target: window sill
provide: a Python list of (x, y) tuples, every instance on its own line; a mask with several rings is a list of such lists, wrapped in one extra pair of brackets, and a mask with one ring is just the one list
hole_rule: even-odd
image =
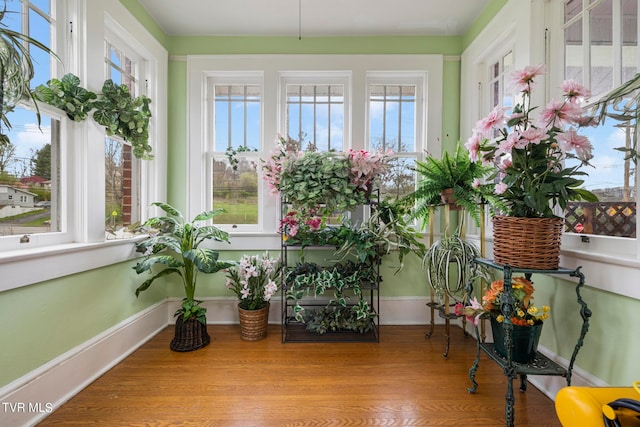
[(12, 251), (0, 253), (0, 276), (4, 278), (0, 284), (0, 292), (49, 280), (133, 259), (137, 257), (133, 243), (144, 238), (142, 235), (131, 239), (116, 240), (94, 243), (74, 243)]

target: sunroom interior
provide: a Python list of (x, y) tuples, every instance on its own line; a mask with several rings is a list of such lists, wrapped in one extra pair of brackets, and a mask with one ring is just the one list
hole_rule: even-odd
[[(6, 2), (9, 9), (22, 11), (21, 30), (45, 41), (58, 57), (37, 56), (35, 85), (71, 73), (79, 77), (82, 86), (98, 93), (106, 79), (131, 84), (130, 91), (151, 98), (149, 136), (152, 159), (130, 158), (131, 181), (116, 189), (109, 187), (110, 162), (132, 151), (93, 121), (74, 122), (60, 108), (38, 105), (51, 153), (46, 230), (0, 224), (0, 318), (6, 326), (0, 332), (0, 402), (48, 402), (52, 410), (175, 321), (174, 314), (183, 296), (180, 284), (169, 279), (136, 297), (141, 280), (133, 268), (141, 257), (134, 245), (145, 238), (129, 227), (160, 213), (151, 203), (161, 201), (176, 207), (188, 217), (221, 205), (234, 213), (218, 224), (231, 238), (216, 246), (223, 258), (239, 260), (243, 253), (280, 253), (282, 236), (278, 233), (280, 202), (261, 177), (258, 167), (246, 173), (253, 190), (236, 212), (228, 201), (231, 189), (215, 168), (229, 163), (228, 148), (244, 147), (235, 155), (252, 165), (269, 155), (279, 135), (295, 133), (326, 151), (392, 149), (405, 166), (428, 155), (440, 156), (470, 137), (475, 123), (508, 97), (504, 83), (510, 71), (531, 65), (546, 64), (535, 98), (543, 103), (559, 95), (561, 81), (572, 77), (591, 89), (591, 102), (640, 73), (638, 6), (636, 0), (459, 0), (451, 2), (405, 0), (392, 6), (383, 1), (317, 2), (284, 0), (235, 2), (131, 0), (24, 0)], [(571, 228), (563, 233), (559, 264), (584, 273), (583, 297), (592, 313), (589, 329), (573, 369), (572, 385), (627, 387), (639, 380), (640, 258), (635, 211), (638, 179), (635, 158), (624, 160), (625, 132), (615, 134), (593, 131), (590, 136), (595, 152), (586, 186), (611, 205), (607, 212), (627, 225), (621, 233)], [(409, 255), (398, 272), (396, 258), (391, 254), (382, 259), (379, 325), (428, 325), (433, 319), (427, 305), (433, 299), (419, 257)], [(561, 365), (570, 362), (582, 321), (575, 308), (576, 280), (559, 274), (536, 277), (536, 299), (553, 307), (540, 340), (540, 351)], [(34, 154), (43, 148), (34, 118), (17, 125), (17, 116), (8, 135), (20, 154), (1, 164), (0, 179), (34, 176)], [(238, 324), (237, 300), (225, 286), (224, 274), (201, 275), (197, 295), (207, 309), (208, 326)], [(414, 102), (407, 142), (391, 138), (383, 144), (372, 135), (404, 129), (402, 122), (377, 124), (369, 99), (400, 98), (407, 87)], [(34, 425), (49, 413), (10, 410), (12, 406), (0, 406), (0, 425)], [(486, 257), (492, 257), (493, 238), (488, 210), (482, 227), (465, 220), (465, 234), (486, 246)], [(295, 98), (337, 98), (340, 115), (315, 111), (303, 119), (304, 103)], [(552, 400), (567, 381), (558, 376), (529, 377), (529, 381)], [(232, 105), (222, 114), (223, 98), (242, 99), (244, 124), (258, 123), (253, 131), (232, 126)], [(445, 232), (445, 213), (435, 212), (433, 235), (426, 224), (422, 231), (425, 244)], [(270, 323), (280, 325), (279, 297), (271, 303)], [(111, 198), (122, 191), (130, 202), (125, 208)], [(472, 327), (456, 318), (452, 328)], [(20, 107), (34, 116), (32, 102)], [(300, 108), (295, 120), (291, 117), (292, 104)], [(36, 32), (43, 21), (51, 31)], [(303, 120), (321, 124), (304, 128)], [(0, 190), (18, 185), (0, 183)]]

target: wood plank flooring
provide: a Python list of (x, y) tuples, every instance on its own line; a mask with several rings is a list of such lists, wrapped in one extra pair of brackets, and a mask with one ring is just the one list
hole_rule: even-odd
[[(468, 371), (474, 361), (477, 347), (473, 338), (463, 336), (461, 329), (453, 327), (449, 358), (444, 360), (444, 327), (437, 326), (431, 338), (425, 338), (426, 326), (382, 326), (380, 343), (281, 343), (280, 326), (270, 324), (268, 338), (254, 343), (240, 340), (238, 325), (208, 325), (212, 344), (196, 352), (176, 353), (168, 348), (174, 329), (167, 328), (44, 420), (38, 426), (221, 426), (226, 427), (269, 426), (504, 426), (506, 379), (499, 368), (483, 354), (476, 377), (479, 385), (476, 394), (468, 394)], [(515, 397), (515, 425), (522, 427), (560, 426), (552, 401), (531, 385), (525, 394), (517, 391), (518, 383), (514, 381)]]

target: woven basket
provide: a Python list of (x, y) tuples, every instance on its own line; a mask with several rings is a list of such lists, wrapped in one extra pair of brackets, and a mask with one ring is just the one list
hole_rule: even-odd
[(564, 221), (562, 218), (524, 218), (504, 216), (493, 216), (494, 251), (494, 261), (499, 264), (507, 264), (513, 267), (544, 270), (553, 270), (558, 268), (561, 238)]
[(266, 338), (267, 334), (268, 319), (270, 306), (268, 303), (267, 306), (261, 309), (255, 310), (247, 310), (243, 309), (238, 305), (241, 333), (241, 339), (248, 341), (257, 341)]
[(207, 328), (205, 324), (200, 323), (194, 316), (185, 321), (181, 315), (176, 318), (175, 334), (173, 339), (170, 344), (171, 351), (184, 352), (196, 350), (206, 346), (210, 343), (210, 337), (207, 332)]

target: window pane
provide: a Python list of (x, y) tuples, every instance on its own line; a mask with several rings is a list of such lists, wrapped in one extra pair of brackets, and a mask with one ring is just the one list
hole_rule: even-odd
[(134, 158), (131, 145), (108, 137), (105, 141), (105, 226), (107, 233), (107, 238), (123, 237), (127, 234), (124, 229), (140, 220), (140, 211), (138, 191), (138, 169), (139, 161)]
[[(216, 224), (258, 224), (258, 176), (257, 167), (259, 159), (255, 157), (238, 154), (232, 159), (223, 155), (215, 155), (213, 163), (213, 209), (223, 208), (226, 212), (213, 218)], [(232, 160), (235, 165), (230, 164)]]
[(416, 151), (415, 130), (416, 87), (412, 85), (403, 86), (393, 85), (371, 85), (369, 91), (369, 115), (370, 149), (386, 151), (391, 148), (395, 153)]
[(609, 91), (613, 88), (613, 58), (612, 39), (613, 33), (612, 28), (613, 24), (612, 19), (612, 5), (611, 0), (604, 0), (593, 8), (589, 16), (590, 21), (589, 25), (591, 58), (591, 81), (590, 88), (593, 95), (603, 94)]
[(629, 80), (637, 73), (638, 57), (638, 5), (637, 0), (622, 0), (622, 10), (623, 14), (622, 21), (622, 60), (623, 64), (622, 75), (622, 81), (625, 82)]
[(261, 147), (261, 112), (262, 104), (261, 87), (256, 85), (214, 85), (214, 147), (215, 153), (212, 168), (212, 203), (214, 209), (223, 208), (225, 213), (214, 218), (215, 224), (242, 225), (258, 225), (258, 157), (248, 153), (258, 151)]
[[(584, 188), (593, 192), (599, 197), (599, 202), (594, 203), (570, 202), (565, 212), (567, 231), (589, 234), (604, 235), (624, 237), (636, 237), (636, 199), (635, 178), (636, 168), (633, 161), (625, 158), (625, 153), (615, 148), (627, 149), (631, 146), (632, 130), (630, 126), (620, 125), (613, 120), (608, 119), (603, 126), (595, 128), (586, 128), (581, 132), (593, 142), (594, 152), (594, 158), (590, 161), (596, 169), (587, 169), (588, 177), (583, 177), (585, 181)], [(569, 167), (576, 163), (567, 161)]]
[[(34, 77), (30, 84), (33, 89), (40, 84), (45, 84), (51, 77), (51, 68), (50, 64), (52, 60), (49, 54), (39, 48), (34, 46), (30, 46), (30, 51), (34, 67)], [(46, 46), (51, 48), (51, 27), (49, 21), (31, 9), (29, 12), (29, 36)]]
[(344, 151), (344, 85), (287, 85), (287, 132), (290, 137), (302, 142), (302, 148), (311, 146), (320, 151), (327, 151), (331, 150)]
[(10, 139), (9, 145), (0, 147), (0, 236), (23, 235), (61, 231), (60, 212), (60, 190), (59, 161), (60, 145), (59, 122), (42, 115), (40, 130), (34, 112), (18, 107), (8, 115), (13, 129), (7, 133)]
[(584, 78), (583, 71), (584, 63), (583, 65), (584, 56), (582, 34), (582, 20), (579, 19), (565, 29), (565, 79), (572, 79), (582, 83)]
[(390, 161), (391, 166), (390, 173), (383, 178), (381, 186), (381, 199), (383, 200), (387, 198), (400, 198), (408, 195), (415, 190), (416, 180), (416, 174), (412, 169), (415, 165), (415, 157), (395, 157)]

